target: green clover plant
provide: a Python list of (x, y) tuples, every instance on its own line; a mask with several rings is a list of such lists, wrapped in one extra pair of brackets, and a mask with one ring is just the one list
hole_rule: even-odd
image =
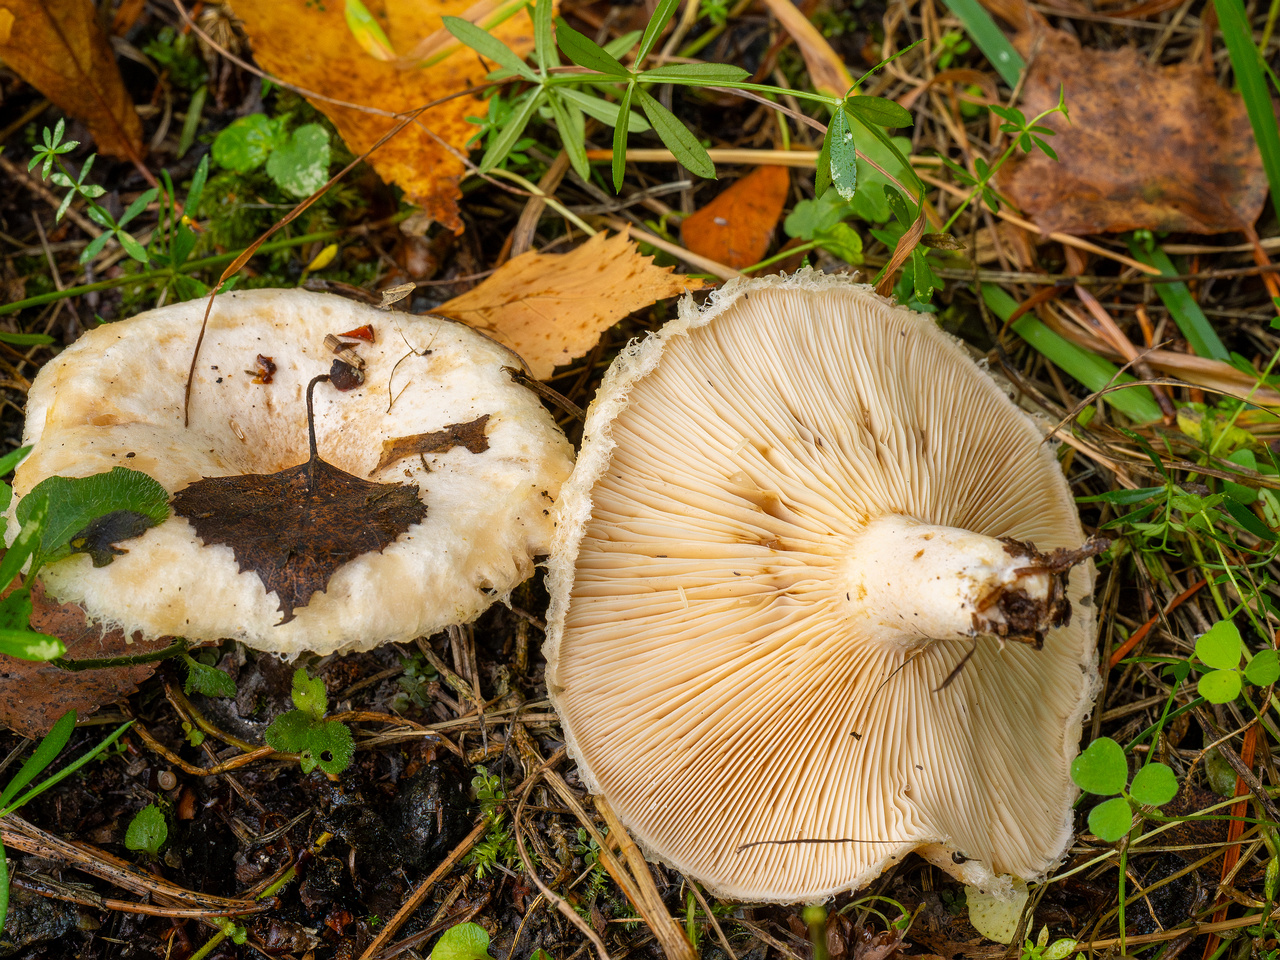
[(327, 183), (330, 158), (330, 140), (328, 130), (319, 123), (302, 124), (289, 134), (285, 117), (269, 118), (261, 114), (253, 114), (234, 121), (217, 135), (210, 150), (216, 163), (243, 175), (265, 165), (266, 174), (285, 192), (296, 197), (308, 197)]
[(1274, 649), (1266, 649), (1254, 655), (1242, 671), (1239, 666), (1244, 647), (1238, 628), (1229, 620), (1222, 620), (1214, 625), (1195, 642), (1195, 657), (1210, 670), (1199, 678), (1198, 693), (1211, 703), (1224, 704), (1236, 699), (1241, 693), (1243, 679), (1258, 687), (1268, 686), (1280, 679), (1280, 658)]
[(1086, 793), (1102, 796), (1120, 795), (1100, 803), (1091, 810), (1088, 819), (1089, 830), (1105, 842), (1117, 841), (1127, 834), (1132, 826), (1135, 809), (1138, 805), (1157, 807), (1168, 802), (1176, 795), (1178, 788), (1176, 777), (1168, 766), (1157, 761), (1149, 762), (1138, 770), (1130, 783), (1128, 764), (1124, 751), (1116, 741), (1107, 737), (1099, 737), (1072, 762), (1070, 770), (1072, 781)]
[(348, 767), (354, 752), (354, 740), (349, 728), (338, 720), (324, 720), (328, 705), (323, 679), (309, 677), (305, 669), (299, 668), (294, 672), (291, 695), (295, 708), (277, 717), (264, 732), (265, 741), (276, 751), (298, 754), (302, 771), (308, 774), (318, 767), (327, 775), (336, 776)]
[(1028, 938), (1024, 942), (1020, 955), (1020, 960), (1063, 960), (1076, 951), (1077, 941), (1071, 938), (1061, 938), (1049, 944), (1049, 930), (1046, 924), (1041, 930), (1035, 942)]

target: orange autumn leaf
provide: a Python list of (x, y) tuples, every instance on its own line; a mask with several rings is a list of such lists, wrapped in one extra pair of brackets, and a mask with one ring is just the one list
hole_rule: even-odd
[(608, 236), (600, 232), (568, 254), (549, 254), (530, 251), (511, 260), (470, 291), (441, 305), (436, 312), (462, 321), (510, 347), (526, 361), (534, 378), (547, 379), (556, 366), (588, 353), (605, 330), (630, 313), (665, 298), (703, 287), (702, 281), (673, 273), (671, 267), (658, 267), (624, 234)]
[(132, 101), (124, 87), (110, 42), (99, 22), (92, 0), (0, 0), (0, 59), (68, 115), (86, 121), (99, 153), (140, 162), (144, 154), (141, 125)]
[[(230, 0), (234, 12), (243, 22), (258, 64), (273, 75), (317, 95), (311, 103), (329, 117), (352, 152), (362, 154), (399, 123), (393, 116), (483, 83), (485, 75), (495, 67), (464, 48), (431, 67), (416, 68), (403, 61), (379, 60), (365, 51), (351, 33), (341, 0)], [(478, 95), (463, 95), (428, 109), (370, 157), (370, 163), (383, 180), (403, 187), (408, 199), (451, 230), (461, 231), (457, 202), (461, 195), (458, 184), (466, 169), (454, 151), (466, 153), (465, 143), (480, 129), (465, 118), (486, 116), (488, 103)], [(442, 29), (442, 16), (464, 16), (472, 0), (373, 0), (364, 4), (398, 54), (409, 54)], [(522, 56), (532, 49), (532, 25), (523, 11), (493, 29), (492, 33)], [(368, 108), (336, 105), (322, 97)]]
[(685, 246), (692, 252), (735, 268), (742, 268), (759, 262), (766, 254), (775, 228), (784, 208), (790, 185), (789, 171), (783, 166), (761, 166), (723, 191), (705, 206), (685, 219), (681, 226), (681, 236)]

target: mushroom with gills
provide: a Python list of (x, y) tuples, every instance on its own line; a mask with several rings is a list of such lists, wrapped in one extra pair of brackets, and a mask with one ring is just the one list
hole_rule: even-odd
[(1072, 835), (1070, 763), (1097, 687), (1089, 554), (1069, 488), (1042, 432), (932, 319), (892, 304), (850, 280), (806, 272), (793, 277), (731, 282), (701, 312), (686, 298), (678, 319), (618, 357), (590, 409), (577, 465), (561, 494), (556, 544), (549, 565), (548, 688), (585, 784), (604, 796), (646, 851), (729, 898), (788, 902), (812, 900), (864, 885), (912, 850), (968, 884), (1008, 893), (1010, 879), (1040, 877), (1058, 861)]
[[(534, 394), (512, 380), (508, 370), (520, 362), (512, 352), (454, 320), (378, 310), (335, 296), (289, 289), (225, 293), (215, 300), (191, 384), (189, 424), (184, 426), (184, 399), (191, 357), (206, 305), (202, 300), (170, 306), (95, 328), (45, 366), (29, 391), (24, 441), (34, 448), (16, 472), (9, 528), (22, 497), (46, 476), (89, 476), (121, 465), (151, 475), (172, 494), (179, 514), (120, 545), (125, 552), (98, 568), (82, 553), (44, 568), (41, 577), (52, 596), (81, 604), (89, 616), (149, 636), (173, 635), (193, 640), (234, 639), (281, 654), (347, 652), (414, 638), (472, 619), (530, 575), (534, 557), (549, 551), (554, 500), (572, 465), (572, 448)], [(314, 444), (322, 464), (309, 458), (307, 383), (334, 368), (333, 337), (351, 331), (339, 348), (364, 364), (358, 375), (345, 369), (347, 391), (320, 384), (314, 394)], [(398, 510), (383, 509), (391, 495), (410, 502)]]

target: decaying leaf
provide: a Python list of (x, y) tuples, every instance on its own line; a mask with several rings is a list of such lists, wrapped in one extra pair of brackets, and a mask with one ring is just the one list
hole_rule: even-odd
[(1045, 29), (1037, 47), (1034, 30), (1028, 29), (1014, 39), (1015, 46), (1032, 60), (1019, 107), (1029, 118), (1057, 104), (1061, 85), (1070, 114), (1070, 125), (1056, 114), (1045, 122), (1058, 132), (1051, 145), (1061, 159), (1058, 163), (1038, 153), (1009, 162), (1002, 172), (1001, 189), (1043, 230), (1074, 234), (1145, 229), (1202, 233), (1234, 231), (1257, 220), (1267, 191), (1267, 182), (1241, 96), (1220, 86), (1196, 64), (1184, 63), (1169, 67), (1150, 66), (1133, 47), (1110, 51), (1083, 49), (1076, 39), (1060, 31)]
[(100, 154), (140, 161), (144, 154), (141, 124), (120, 75), (110, 41), (99, 22), (92, 0), (1, 0), (0, 5), (0, 59), (67, 114), (86, 121)]
[[(231, 0), (235, 15), (243, 20), (257, 63), (269, 72), (320, 96), (368, 107), (366, 111), (316, 98), (311, 102), (332, 120), (348, 147), (362, 154), (399, 122), (389, 114), (406, 112), (481, 83), (492, 66), (465, 49), (426, 69), (374, 58), (353, 39), (341, 2), (306, 0)], [(370, 157), (372, 166), (384, 180), (402, 186), (411, 202), (420, 205), (428, 215), (456, 232), (462, 229), (456, 204), (464, 165), (448, 147), (460, 152), (478, 129), (465, 118), (486, 116), (488, 101), (466, 94), (429, 109)], [(463, 16), (471, 0), (372, 0), (365, 4), (397, 52), (407, 52), (441, 29), (443, 15)], [(494, 29), (492, 33), (522, 55), (532, 48), (532, 25), (523, 11)]]
[(203, 478), (175, 494), (172, 503), (175, 513), (188, 519), (205, 545), (224, 544), (232, 548), (241, 571), (256, 571), (268, 593), (276, 593), (284, 623), (294, 618), (294, 609), (307, 605), (314, 593), (325, 590), (333, 573), (347, 562), (370, 551), (380, 551), (426, 515), (426, 507), (419, 499), (417, 485), (375, 483), (355, 477), (313, 455), (309, 462), (272, 474)]
[(394, 438), (384, 441), (380, 460), (370, 475), (375, 474), (401, 459), (408, 456), (447, 452), (455, 447), (463, 447), (473, 454), (483, 453), (490, 448), (485, 432), (490, 416), (486, 414), (469, 422), (448, 425), (444, 429), (405, 437)]
[[(50, 662), (27, 661), (0, 655), (0, 723), (23, 736), (37, 738), (44, 735), (62, 714), (73, 708), (82, 718), (106, 704), (131, 694), (157, 668), (155, 663), (77, 671), (63, 669)], [(87, 622), (84, 612), (77, 604), (57, 604), (46, 597), (42, 583), (37, 580), (30, 591), (33, 608), (29, 623), (33, 630), (59, 637), (67, 648), (65, 660), (98, 659), (145, 654), (171, 645), (171, 637), (147, 641), (138, 636), (130, 643), (121, 631)]]
[(511, 260), (472, 290), (440, 306), (435, 312), (463, 321), (515, 350), (526, 361), (534, 378), (547, 379), (556, 367), (584, 354), (596, 343), (602, 332), (627, 315), (658, 300), (701, 288), (703, 282), (673, 272), (671, 267), (657, 267), (623, 234), (607, 237), (601, 232), (567, 254), (547, 254), (530, 251)]
[(681, 237), (686, 247), (693, 252), (734, 268), (742, 268), (759, 262), (766, 253), (774, 230), (783, 210), (790, 186), (788, 169), (780, 166), (761, 166), (731, 185), (698, 211), (685, 218), (681, 225)]

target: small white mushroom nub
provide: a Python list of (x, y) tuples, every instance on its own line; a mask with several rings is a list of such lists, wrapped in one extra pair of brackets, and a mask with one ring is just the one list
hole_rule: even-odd
[[(363, 364), (363, 383), (344, 393), (324, 384), (314, 395), (319, 457), (357, 478), (416, 485), (427, 515), (379, 552), (363, 553), (336, 569), (325, 588), (287, 618), (256, 572), (241, 569), (230, 546), (203, 544), (186, 518), (175, 516), (122, 545), (129, 551), (101, 569), (80, 554), (46, 568), (40, 575), (54, 597), (81, 603), (89, 615), (150, 636), (174, 635), (196, 640), (230, 638), (280, 653), (352, 651), (425, 635), (476, 616), (532, 573), (533, 557), (550, 549), (553, 502), (572, 465), (572, 449), (534, 395), (503, 370), (520, 364), (510, 351), (450, 319), (381, 311), (335, 296), (288, 290), (258, 290), (220, 295), (214, 304), (192, 385), (189, 427), (184, 427), (184, 387), (206, 302), (198, 299), (93, 329), (42, 369), (29, 394), (24, 441), (35, 448), (15, 474), (17, 500), (47, 476), (88, 476), (122, 465), (151, 475), (173, 494), (202, 478), (274, 473), (308, 461), (306, 383), (329, 371), (335, 356), (325, 338), (372, 324), (376, 342), (349, 341)], [(411, 444), (384, 463), (384, 442), (438, 432), (485, 417), (482, 442), (419, 454)]]
[(848, 280), (809, 274), (729, 284), (702, 313), (686, 299), (679, 319), (618, 358), (589, 412), (577, 469), (563, 490), (549, 577), (548, 687), (586, 784), (605, 796), (647, 851), (729, 897), (781, 901), (812, 900), (864, 884), (913, 849), (968, 883), (1000, 889), (1003, 875), (1034, 878), (1054, 866), (1072, 835), (1070, 763), (1098, 680), (1093, 665), (1092, 566), (1076, 553), (1084, 539), (1069, 487), (1041, 432), (931, 319), (887, 302)]

